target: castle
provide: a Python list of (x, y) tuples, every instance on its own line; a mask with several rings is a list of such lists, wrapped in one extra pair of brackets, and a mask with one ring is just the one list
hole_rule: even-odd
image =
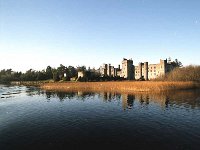
[(148, 80), (154, 79), (160, 76), (162, 76), (174, 69), (174, 66), (170, 63), (172, 62), (167, 62), (167, 58), (166, 60), (161, 60), (160, 58), (160, 62), (157, 64), (150, 64), (147, 62), (140, 62), (137, 67), (133, 65), (133, 60), (124, 58), (122, 61), (122, 68), (120, 68), (120, 65), (116, 68), (110, 64), (103, 64), (99, 69), (101, 76), (120, 77), (124, 78), (128, 80), (137, 80), (141, 79)]

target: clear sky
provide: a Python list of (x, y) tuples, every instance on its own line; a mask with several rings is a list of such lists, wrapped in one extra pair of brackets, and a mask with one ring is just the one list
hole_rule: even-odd
[(141, 61), (147, 61), (150, 63), (158, 63), (160, 58), (165, 59), (169, 57), (180, 60), (185, 65), (193, 64), (200, 65), (200, 0), (0, 0), (0, 69), (11, 68), (16, 71), (24, 71), (30, 69), (43, 70), (49, 65), (53, 67), (57, 67), (61, 64), (68, 66), (68, 65), (79, 66), (83, 65), (97, 68), (103, 63), (110, 63), (116, 66), (121, 63), (123, 58), (132, 58), (135, 66)]

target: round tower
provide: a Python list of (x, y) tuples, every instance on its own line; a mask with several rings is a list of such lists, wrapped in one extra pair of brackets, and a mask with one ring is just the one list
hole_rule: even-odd
[(147, 80), (148, 80), (148, 62), (144, 62), (144, 79)]
[(138, 68), (139, 66), (139, 78), (142, 78), (142, 63), (139, 63)]

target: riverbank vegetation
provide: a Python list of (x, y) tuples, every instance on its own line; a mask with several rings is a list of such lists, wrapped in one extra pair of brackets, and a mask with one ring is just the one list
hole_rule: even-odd
[(70, 79), (71, 78), (77, 76), (78, 69), (84, 69), (84, 67), (80, 67), (76, 68), (72, 66), (69, 66), (67, 67), (61, 64), (60, 66), (56, 68), (51, 68), (53, 67), (49, 66), (44, 70), (40, 71), (35, 71), (37, 70), (30, 69), (24, 73), (20, 72), (13, 71), (12, 69), (5, 69), (0, 71), (0, 83), (8, 83), (12, 81), (43, 81), (48, 80), (61, 81), (59, 80), (69, 81)]
[(200, 84), (199, 83), (191, 82), (166, 82), (156, 81), (158, 82), (152, 81), (140, 81), (142, 82), (134, 81), (124, 81), (118, 82), (120, 81), (116, 81), (114, 82), (74, 82), (54, 83), (46, 83), (41, 85), (41, 88), (46, 90), (61, 91), (88, 91), (92, 92), (103, 91), (108, 91), (125, 92), (123, 91), (130, 92), (147, 92), (151, 91), (156, 92), (172, 90), (182, 90), (191, 89), (200, 88)]
[[(53, 68), (49, 66), (44, 70), (40, 71), (36, 71), (32, 69), (30, 69), (24, 73), (20, 72), (16, 72), (11, 69), (3, 70), (0, 71), (0, 83), (9, 83), (13, 81), (18, 81), (17, 83), (27, 84), (29, 85), (33, 83), (38, 85), (41, 84), (49, 82), (63, 82), (70, 81), (91, 82), (112, 81), (123, 81), (126, 79), (119, 77), (115, 77), (103, 76), (105, 77), (100, 76), (99, 70), (92, 69), (88, 69), (87, 70), (85, 66), (80, 67), (76, 67), (70, 66), (67, 67), (61, 64), (58, 68)], [(181, 67), (176, 67), (175, 69), (168, 73), (164, 76), (159, 77), (152, 81), (165, 81), (169, 82), (184, 81), (200, 82), (200, 66), (189, 65), (191, 66)], [(78, 79), (78, 74), (79, 70), (84, 72), (84, 77), (79, 77)]]
[[(60, 66), (56, 68), (51, 68), (53, 67), (49, 66), (44, 70), (40, 71), (35, 71), (37, 70), (30, 69), (24, 73), (20, 72), (16, 72), (11, 69), (5, 69), (0, 71), (0, 83), (9, 83), (13, 81), (24, 81), (21, 83), (28, 83), (29, 81), (38, 82), (45, 82), (50, 81), (51, 83), (52, 79), (54, 82), (67, 81), (78, 81), (82, 82), (93, 81), (120, 81), (124, 80), (124, 78), (118, 77), (111, 77), (107, 76), (101, 77), (99, 71), (100, 70), (98, 70), (88, 68), (87, 70), (85, 66), (77, 67), (69, 66), (67, 67), (61, 64)], [(82, 77), (78, 78), (78, 73), (79, 71), (83, 71), (85, 75), (86, 76)]]
[(154, 80), (159, 81), (187, 81), (200, 82), (200, 66), (191, 65), (189, 66), (188, 66), (180, 68), (176, 68), (172, 71), (168, 73), (164, 76), (159, 77)]

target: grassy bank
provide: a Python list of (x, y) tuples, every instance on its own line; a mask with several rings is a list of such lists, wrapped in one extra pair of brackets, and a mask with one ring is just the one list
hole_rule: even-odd
[(42, 84), (39, 86), (43, 89), (47, 90), (64, 91), (95, 91), (108, 91), (125, 92), (123, 91), (132, 92), (155, 92), (173, 90), (182, 90), (191, 89), (200, 88), (200, 83), (192, 82), (170, 82), (152, 81), (148, 81), (136, 82), (132, 81), (128, 82), (129, 81), (126, 81), (122, 82), (76, 82), (52, 83), (48, 83)]
[(189, 66), (188, 66), (180, 68), (176, 68), (172, 71), (168, 73), (164, 76), (159, 77), (154, 80), (161, 81), (189, 81), (200, 82), (200, 66), (191, 65)]

